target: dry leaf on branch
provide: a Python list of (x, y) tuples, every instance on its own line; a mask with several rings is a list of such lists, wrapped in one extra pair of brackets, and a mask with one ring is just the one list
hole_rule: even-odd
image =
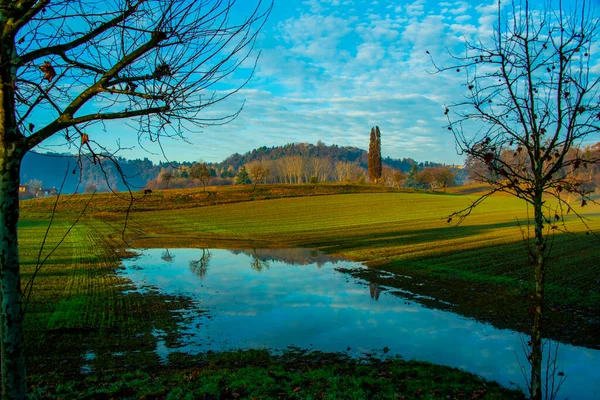
[(53, 80), (56, 75), (56, 73), (53, 67), (49, 61), (45, 61), (43, 65), (38, 68), (44, 73), (43, 79), (46, 79), (49, 83)]

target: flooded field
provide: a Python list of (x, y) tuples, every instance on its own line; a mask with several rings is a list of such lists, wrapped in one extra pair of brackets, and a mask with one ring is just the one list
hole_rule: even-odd
[[(506, 386), (524, 386), (520, 365), (527, 364), (523, 350), (523, 337), (516, 332), (496, 329), (490, 325), (449, 312), (425, 307), (400, 293), (350, 276), (345, 270), (365, 267), (357, 263), (331, 258), (316, 251), (300, 249), (239, 250), (176, 249), (149, 249), (140, 252), (140, 257), (123, 260), (123, 274), (129, 278), (140, 292), (155, 291), (172, 296), (186, 296), (193, 300), (197, 308), (177, 311), (186, 317), (180, 327), (181, 336), (177, 343), (160, 340), (156, 350), (165, 362), (172, 352), (197, 352), (255, 348), (265, 348), (276, 351), (293, 346), (306, 349), (348, 353), (358, 356), (368, 353), (384, 356), (395, 355), (457, 367), (497, 381)], [(560, 343), (558, 350), (558, 365), (567, 377), (558, 398), (592, 399), (600, 397), (600, 384), (595, 378), (600, 362), (600, 351)], [(155, 329), (154, 335), (160, 339), (167, 333)]]

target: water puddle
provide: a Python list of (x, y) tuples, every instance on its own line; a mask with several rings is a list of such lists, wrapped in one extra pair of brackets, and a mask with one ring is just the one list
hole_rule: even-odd
[[(425, 307), (394, 289), (394, 295), (386, 288), (351, 277), (344, 269), (363, 268), (360, 264), (332, 258), (317, 251), (302, 249), (270, 249), (264, 250), (151, 249), (142, 251), (139, 257), (123, 260), (123, 274), (131, 280), (140, 292), (152, 290), (171, 296), (187, 296), (197, 305), (198, 310), (179, 310), (185, 322), (181, 327), (182, 339), (170, 348), (163, 338), (165, 332), (155, 331), (159, 344), (156, 351), (164, 362), (172, 352), (199, 352), (255, 348), (275, 350), (284, 350), (290, 346), (332, 352), (345, 352), (355, 355), (377, 352), (457, 367), (509, 386), (516, 384), (524, 387), (520, 364), (527, 365), (523, 350), (523, 338), (514, 331), (496, 329), (490, 325), (449, 312)], [(600, 351), (560, 343), (558, 350), (558, 365), (567, 377), (558, 398), (600, 399), (600, 383), (597, 378), (600, 362)]]
[(83, 374), (87, 374), (91, 373), (92, 369), (92, 367), (91, 362), (96, 359), (96, 355), (93, 351), (89, 350), (87, 352), (83, 354), (83, 358), (85, 362), (81, 367), (80, 372)]

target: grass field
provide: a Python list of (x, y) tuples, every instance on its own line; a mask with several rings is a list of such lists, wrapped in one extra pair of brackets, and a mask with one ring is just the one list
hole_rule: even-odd
[[(370, 266), (416, 278), (387, 280), (386, 284), (400, 287), (455, 304), (454, 310), (463, 314), (492, 322), (499, 326), (522, 330), (528, 329), (530, 269), (522, 233), (527, 230), (527, 209), (522, 201), (504, 195), (489, 199), (460, 225), (447, 224), (447, 215), (469, 204), (475, 197), (434, 195), (417, 193), (365, 193), (322, 197), (298, 198), (230, 204), (218, 206), (134, 214), (131, 225), (139, 235), (133, 245), (144, 247), (225, 247), (229, 246), (276, 247), (296, 246), (316, 248), (331, 254), (364, 262)], [(600, 338), (596, 333), (600, 308), (600, 255), (596, 250), (599, 240), (597, 236), (585, 234), (587, 228), (575, 215), (567, 215), (565, 223), (570, 233), (556, 233), (547, 275), (548, 332), (551, 336), (574, 343), (600, 347)], [(586, 223), (594, 230), (600, 227), (598, 205), (582, 210), (591, 220)], [(575, 328), (565, 329), (566, 322)]]
[[(87, 354), (94, 354), (94, 362), (108, 372), (141, 365), (159, 369), (159, 359), (150, 351), (157, 343), (151, 331), (158, 329), (174, 334), (166, 340), (176, 341), (175, 328), (178, 316), (170, 311), (187, 307), (185, 298), (169, 298), (153, 293), (146, 296), (127, 292), (128, 284), (114, 272), (119, 268), (118, 256), (127, 247), (309, 247), (363, 262), (372, 267), (398, 273), (398, 278), (369, 277), (384, 283), (451, 303), (431, 302), (431, 306), (445, 308), (504, 327), (526, 330), (528, 326), (530, 268), (518, 221), (526, 230), (527, 212), (523, 202), (506, 196), (491, 198), (458, 226), (445, 222), (449, 214), (468, 205), (475, 196), (405, 193), (379, 188), (355, 186), (308, 186), (263, 187), (254, 192), (246, 188), (212, 188), (208, 191), (175, 191), (155, 192), (136, 202), (128, 222), (124, 242), (122, 237), (125, 221), (123, 212), (129, 204), (106, 195), (96, 196), (84, 216), (49, 259), (38, 275), (26, 320), (30, 370), (48, 386), (48, 371), (56, 370), (63, 380), (79, 374)], [(600, 348), (598, 333), (600, 308), (600, 255), (596, 250), (599, 237), (585, 234), (587, 229), (574, 215), (568, 215), (566, 224), (570, 232), (556, 235), (548, 269), (547, 326), (548, 335), (567, 342)], [(20, 235), (24, 284), (31, 277), (53, 205), (52, 199), (23, 201)], [(60, 203), (44, 254), (54, 247), (90, 196), (77, 196)], [(600, 206), (590, 206), (583, 209), (593, 230), (600, 228)]]

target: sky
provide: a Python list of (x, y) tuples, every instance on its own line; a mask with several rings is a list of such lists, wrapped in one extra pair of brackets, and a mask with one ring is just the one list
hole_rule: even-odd
[[(453, 134), (446, 129), (445, 104), (460, 101), (465, 93), (465, 75), (448, 73), (436, 74), (432, 61), (444, 65), (451, 63), (447, 50), (460, 54), (466, 40), (491, 38), (497, 7), (494, 0), (460, 1), (316, 0), (276, 0), (272, 13), (257, 40), (256, 48), (260, 55), (254, 76), (244, 88), (225, 102), (204, 111), (208, 118), (233, 112), (243, 105), (243, 110), (236, 120), (226, 125), (191, 130), (184, 133), (187, 140), (163, 140), (164, 153), (155, 145), (146, 142), (143, 149), (135, 140), (135, 133), (124, 135), (128, 128), (123, 122), (115, 123), (108, 129), (107, 140), (117, 141), (118, 131), (121, 146), (132, 148), (120, 154), (132, 159), (147, 157), (155, 161), (196, 161), (217, 162), (236, 152), (242, 154), (260, 146), (275, 146), (298, 142), (334, 144), (368, 149), (370, 127), (379, 126), (382, 134), (382, 156), (396, 158), (409, 157), (421, 162), (425, 160), (450, 164), (463, 164), (464, 158), (456, 152)], [(235, 11), (242, 15), (249, 10), (244, 7), (254, 0), (242, 0), (243, 6)], [(249, 71), (242, 68), (238, 77)], [(532, 1), (534, 7), (542, 1)]]

